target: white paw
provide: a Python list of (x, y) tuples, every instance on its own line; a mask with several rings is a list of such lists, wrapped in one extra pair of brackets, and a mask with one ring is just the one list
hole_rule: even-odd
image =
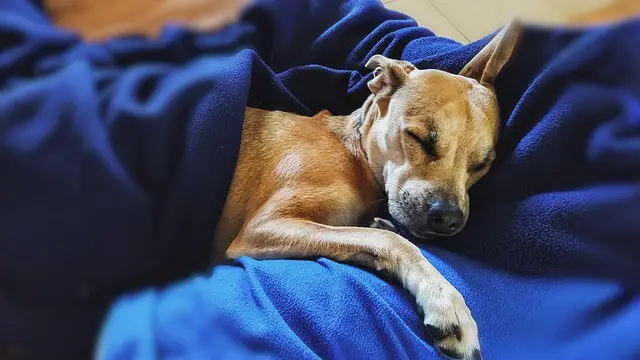
[(444, 280), (438, 283), (427, 282), (421, 287), (417, 297), (418, 306), (424, 314), (424, 323), (434, 340), (434, 345), (442, 354), (455, 359), (469, 359), (478, 360), (482, 359), (479, 346), (477, 325), (472, 316), (461, 294), (451, 285)]

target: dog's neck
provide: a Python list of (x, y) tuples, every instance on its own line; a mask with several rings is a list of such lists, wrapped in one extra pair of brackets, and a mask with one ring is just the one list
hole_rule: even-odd
[(360, 108), (351, 114), (346, 116), (330, 116), (328, 120), (328, 127), (341, 141), (349, 153), (360, 162), (367, 162), (368, 157), (363, 142), (362, 130), (360, 124), (360, 120), (362, 116), (362, 112)]
[(349, 153), (365, 168), (369, 171), (371, 178), (376, 184), (381, 191), (385, 188), (380, 181), (381, 177), (380, 174), (375, 174), (373, 164), (368, 153), (367, 140), (371, 126), (377, 115), (377, 110), (373, 104), (373, 96), (365, 101), (362, 107), (356, 110), (349, 115), (345, 116), (329, 116), (327, 124), (329, 128), (342, 142)]
[(331, 115), (327, 112), (321, 113), (321, 115), (327, 115), (328, 119), (327, 124), (331, 132), (333, 133), (341, 140), (348, 152), (360, 162), (368, 163), (369, 156), (368, 155), (365, 141), (372, 121), (368, 115), (368, 112), (371, 108), (372, 100), (368, 99), (363, 106), (346, 116), (335, 116)]

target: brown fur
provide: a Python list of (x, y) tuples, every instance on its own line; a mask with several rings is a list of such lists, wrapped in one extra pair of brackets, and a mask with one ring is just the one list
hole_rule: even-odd
[[(518, 23), (512, 22), (457, 75), (435, 70), (417, 70), (411, 63), (374, 56), (366, 66), (374, 69), (375, 78), (368, 83), (372, 94), (360, 109), (348, 116), (333, 116), (326, 111), (312, 117), (249, 108), (246, 112), (239, 159), (225, 207), (214, 236), (214, 250), (230, 257), (249, 256), (260, 258), (296, 258), (325, 256), (340, 261), (349, 261), (377, 270), (386, 270), (401, 281), (425, 313), (425, 325), (440, 332), (435, 345), (445, 353), (476, 358), (480, 357), (476, 325), (461, 295), (426, 260), (415, 245), (393, 232), (388, 222), (375, 221), (375, 228), (368, 228), (386, 197), (391, 215), (416, 235), (423, 234), (429, 208), (434, 201), (447, 201), (468, 217), (468, 189), (488, 171), (498, 136), (499, 122), (497, 101), (492, 86), (493, 80), (510, 56), (519, 32)], [(435, 140), (422, 145), (408, 130), (421, 139)]]

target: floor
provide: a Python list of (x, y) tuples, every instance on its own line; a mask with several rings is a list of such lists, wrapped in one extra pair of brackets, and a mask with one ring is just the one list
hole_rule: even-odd
[(438, 35), (452, 38), (460, 42), (465, 43), (476, 40), (490, 33), (503, 25), (512, 16), (517, 15), (526, 21), (544, 24), (571, 24), (582, 25), (640, 15), (640, 0), (382, 0), (388, 8), (402, 12), (411, 16), (422, 26), (427, 27)]
[(249, 0), (112, 0), (108, 1), (100, 0), (43, 0), (48, 11), (59, 26), (76, 31), (89, 40), (101, 40), (115, 36), (129, 34), (142, 34), (154, 37), (166, 23), (181, 23), (197, 29), (205, 31), (212, 30), (232, 21), (236, 18), (239, 11)]
[[(420, 25), (427, 27), (438, 35), (449, 37), (464, 43), (483, 37), (504, 24), (510, 16), (515, 14), (527, 20), (545, 23), (581, 24), (592, 24), (632, 16), (640, 16), (640, 0), (381, 0), (390, 8), (408, 14), (416, 19)], [(212, 30), (232, 21), (243, 6), (252, 0), (161, 0), (113, 0), (109, 1), (97, 0), (43, 0), (58, 25), (77, 31), (86, 38), (92, 40), (99, 40), (118, 35), (134, 33), (154, 36), (166, 22), (180, 22), (202, 30)]]

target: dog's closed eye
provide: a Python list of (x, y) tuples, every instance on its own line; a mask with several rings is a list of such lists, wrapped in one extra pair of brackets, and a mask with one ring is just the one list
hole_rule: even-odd
[(473, 167), (472, 166), (471, 172), (475, 173), (480, 172), (488, 167), (489, 163), (488, 161), (483, 161), (483, 162), (478, 164)]
[(475, 173), (476, 173), (480, 172), (484, 170), (490, 165), (493, 160), (495, 156), (495, 152), (493, 151), (488, 151), (484, 159), (479, 163), (478, 163), (471, 167), (470, 172)]
[(421, 137), (415, 133), (411, 131), (407, 131), (407, 135), (414, 140), (418, 142), (421, 146), (424, 152), (429, 156), (435, 158), (437, 157), (436, 145), (437, 139), (435, 132), (429, 132), (425, 138)]

